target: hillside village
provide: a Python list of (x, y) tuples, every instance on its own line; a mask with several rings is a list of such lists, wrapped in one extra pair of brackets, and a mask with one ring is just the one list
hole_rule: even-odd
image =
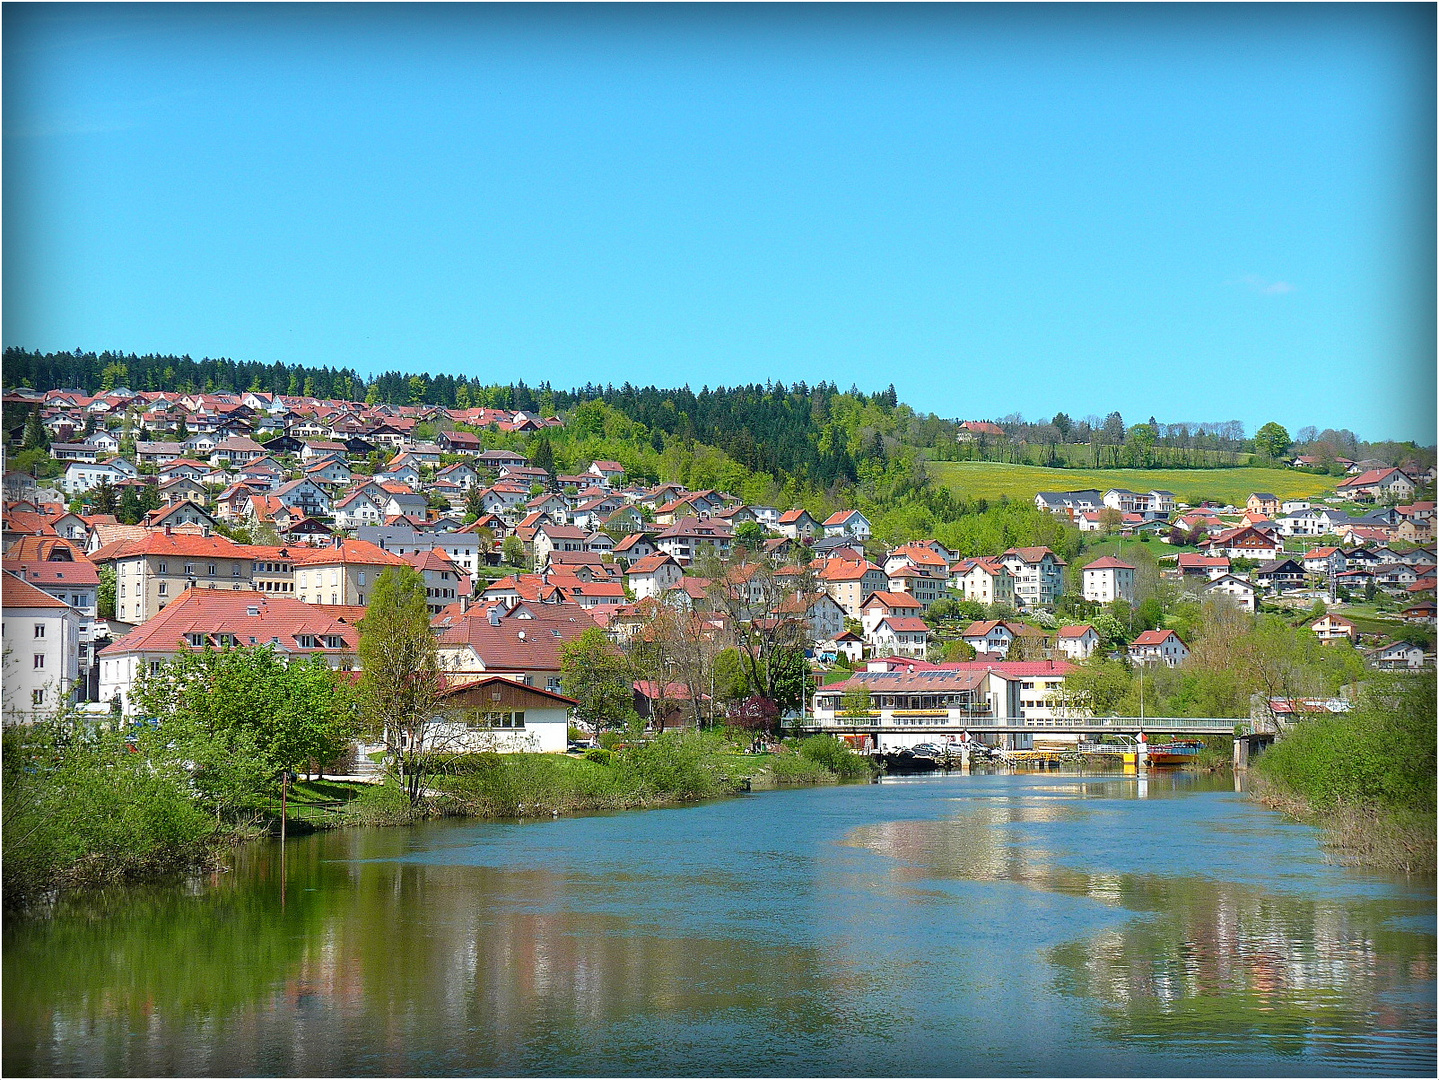
[[(10, 448), (47, 446), (47, 468), (4, 472), (5, 719), (39, 718), (75, 701), (129, 712), (135, 680), (185, 650), (267, 644), (288, 657), (320, 655), (336, 670), (354, 669), (359, 623), (381, 573), (405, 565), (422, 574), (443, 663), (453, 674), (498, 677), (558, 695), (562, 647), (596, 626), (619, 646), (668, 641), (657, 627), (678, 621), (683, 639), (707, 643), (710, 668), (665, 661), (634, 685), (636, 710), (657, 728), (697, 722), (746, 708), (714, 688), (713, 655), (729, 646), (798, 652), (805, 660), (800, 692), (781, 705), (833, 723), (855, 691), (867, 694), (886, 719), (934, 706), (1025, 720), (1053, 717), (1074, 667), (1099, 653), (1140, 665), (1184, 666), (1191, 644), (1144, 605), (1162, 582), (1170, 595), (1303, 613), (1318, 640), (1360, 651), (1372, 669), (1415, 669), (1434, 664), (1434, 470), (1344, 459), (1331, 498), (1286, 501), (1258, 490), (1242, 505), (1185, 505), (1169, 490), (1036, 491), (1033, 506), (1079, 532), (1078, 557), (1067, 559), (1046, 545), (960, 553), (929, 537), (885, 546), (858, 508), (818, 518), (801, 506), (750, 505), (728, 492), (630, 481), (619, 461), (595, 460), (569, 474), (556, 471), (543, 438), (565, 420), (522, 410), (379, 404), (267, 393), (132, 392), (121, 387), (93, 396), (64, 390), (6, 392), (5, 408), (26, 422), (7, 434)], [(530, 437), (529, 453), (514, 449), (516, 435)], [(984, 422), (960, 426), (982, 437)]]

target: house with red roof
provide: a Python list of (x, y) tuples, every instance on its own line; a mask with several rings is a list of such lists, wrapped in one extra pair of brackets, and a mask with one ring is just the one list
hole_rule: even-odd
[(811, 540), (822, 531), (822, 526), (803, 508), (788, 510), (779, 516), (774, 527), (777, 532), (793, 540)]
[(136, 680), (143, 674), (157, 671), (179, 652), (208, 648), (269, 646), (287, 660), (320, 655), (333, 670), (349, 670), (357, 667), (358, 630), (354, 623), (291, 597), (252, 591), (235, 592), (224, 588), (194, 587), (185, 590), (161, 612), (100, 651), (99, 700), (120, 700), (124, 712), (131, 712), (130, 696)]
[(500, 674), (530, 686), (558, 693), (560, 689), (560, 649), (597, 625), (593, 617), (575, 605), (522, 602), (468, 606), (455, 605), (445, 609), (431, 623), (439, 632), (439, 651), (443, 667), (450, 672)]
[(142, 623), (158, 613), (190, 587), (197, 586), (234, 591), (252, 591), (254, 557), (250, 548), (221, 536), (179, 532), (170, 527), (131, 539), (118, 539), (91, 552), (90, 559), (96, 566), (114, 565), (117, 577), (116, 617), (125, 622)]
[(859, 510), (843, 510), (832, 515), (823, 522), (823, 535), (828, 536), (847, 536), (859, 540), (868, 540), (872, 534), (872, 526), (868, 519)]
[(888, 580), (883, 570), (872, 562), (834, 558), (826, 561), (817, 575), (819, 586), (838, 603), (848, 617), (857, 619), (861, 617), (863, 600), (867, 597), (886, 590)]
[(1085, 600), (1105, 604), (1120, 600), (1134, 604), (1136, 566), (1111, 556), (1104, 556), (1085, 565), (1082, 570), (1082, 595)]
[(311, 548), (297, 548), (292, 554), (295, 572), (296, 592), (302, 602), (320, 604), (365, 606), (380, 575), (387, 569), (411, 565), (405, 558), (388, 552), (369, 542), (356, 539), (336, 539), (330, 545)]
[(1069, 660), (1079, 661), (1089, 658), (1101, 642), (1099, 636), (1092, 626), (1085, 624), (1060, 626), (1056, 633), (1055, 650)]
[(1165, 629), (1144, 631), (1128, 646), (1131, 662), (1139, 664), (1164, 664), (1170, 667), (1177, 667), (1188, 657), (1190, 651), (1174, 631)]
[(1417, 488), (1417, 484), (1414, 479), (1399, 469), (1387, 467), (1367, 470), (1336, 485), (1336, 494), (1343, 498), (1359, 501), (1401, 502), (1411, 500)]
[(1018, 602), (1027, 606), (1050, 606), (1064, 593), (1063, 572), (1066, 562), (1046, 546), (1007, 549), (998, 559), (1015, 580), (1015, 595)]
[(922, 618), (910, 616), (883, 616), (865, 636), (865, 641), (874, 653), (907, 656), (923, 659), (927, 655), (930, 629)]

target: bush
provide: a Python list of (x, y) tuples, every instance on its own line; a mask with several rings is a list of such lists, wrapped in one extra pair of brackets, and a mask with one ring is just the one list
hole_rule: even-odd
[(816, 735), (807, 738), (798, 745), (797, 749), (800, 756), (821, 766), (838, 777), (856, 777), (872, 773), (873, 767), (870, 759), (853, 751), (847, 743), (833, 735)]
[(721, 740), (713, 736), (699, 733), (663, 734), (644, 744), (631, 747), (619, 755), (620, 763), (635, 776), (645, 791), (679, 799), (693, 799), (719, 794), (722, 788), (714, 757), (721, 749)]
[(614, 752), (602, 747), (593, 747), (585, 749), (584, 754), (585, 759), (591, 761), (604, 765), (610, 764), (614, 756)]
[(415, 811), (407, 794), (392, 780), (387, 780), (382, 784), (370, 785), (345, 807), (346, 814), (363, 824), (380, 825), (406, 823), (413, 820)]
[(198, 808), (187, 775), (176, 767), (154, 762), (147, 753), (132, 751), (121, 734), (54, 723), (10, 728), (4, 732), (3, 874), (6, 905), (22, 904), (48, 888), (135, 880), (159, 874), (193, 869), (211, 860), (210, 841), (218, 834), (217, 820)]
[(775, 782), (779, 784), (821, 783), (833, 780), (836, 776), (823, 765), (798, 753), (780, 753), (771, 758), (768, 765)]
[(1434, 675), (1400, 675), (1375, 683), (1360, 706), (1349, 713), (1319, 716), (1303, 719), (1256, 762), (1256, 768), (1271, 780), (1281, 783), (1321, 811), (1342, 804), (1376, 804), (1390, 809), (1434, 813), (1436, 797), (1436, 687)]

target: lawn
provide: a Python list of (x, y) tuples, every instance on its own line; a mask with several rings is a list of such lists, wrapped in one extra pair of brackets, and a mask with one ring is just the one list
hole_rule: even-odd
[(926, 467), (934, 478), (963, 498), (996, 500), (1005, 494), (1012, 500), (1031, 501), (1038, 491), (1126, 488), (1137, 491), (1157, 489), (1172, 491), (1180, 501), (1193, 504), (1206, 498), (1240, 506), (1252, 492), (1269, 492), (1283, 499), (1310, 498), (1333, 490), (1336, 478), (1294, 471), (1244, 467), (1224, 469), (1058, 469), (1036, 466), (974, 461), (970, 462), (926, 462)]

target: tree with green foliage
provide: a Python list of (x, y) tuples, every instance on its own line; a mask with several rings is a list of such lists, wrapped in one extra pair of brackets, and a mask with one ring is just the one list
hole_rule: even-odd
[(1286, 429), (1276, 422), (1271, 421), (1263, 425), (1256, 434), (1254, 441), (1257, 450), (1266, 457), (1272, 459), (1279, 459), (1292, 445), (1292, 441)]
[(522, 568), (526, 565), (527, 559), (524, 543), (518, 536), (511, 534), (504, 539), (501, 550), (503, 562), (507, 565), (518, 568)]
[(534, 445), (531, 463), (531, 467), (541, 469), (552, 478), (555, 471), (555, 458), (552, 444), (548, 436), (542, 434), (537, 436)]
[(864, 686), (859, 686), (845, 691), (841, 699), (840, 715), (847, 717), (866, 718), (870, 715), (872, 708), (872, 701), (871, 694), (868, 688)]
[(105, 731), (66, 714), (40, 723), (5, 725), (0, 766), (3, 770), (3, 889), (6, 908), (18, 908), (56, 888), (137, 880), (158, 874), (194, 871), (209, 861), (209, 843), (215, 832), (215, 821), (196, 800), (190, 777), (175, 755), (167, 751), (163, 735), (143, 736), (132, 746), (122, 730)]
[(470, 520), (476, 520), (486, 512), (483, 501), (483, 489), (477, 485), (467, 490), (465, 501), (466, 513)]
[(725, 706), (730, 706), (743, 700), (753, 692), (746, 674), (744, 665), (737, 650), (730, 647), (719, 652), (714, 659), (712, 672), (714, 695), (718, 702)]
[(97, 615), (103, 619), (116, 619), (117, 583), (117, 572), (114, 565), (108, 563), (98, 569), (99, 583), (97, 593)]
[(734, 542), (743, 545), (751, 551), (757, 550), (762, 547), (765, 539), (765, 531), (757, 522), (747, 521), (739, 524), (734, 530)]
[(814, 688), (811, 684), (809, 665), (802, 649), (795, 647), (785, 647), (775, 651), (769, 662), (771, 696), (782, 712), (798, 712), (803, 711), (808, 694)]
[(116, 511), (117, 520), (123, 524), (133, 525), (139, 523), (143, 514), (139, 492), (134, 484), (127, 484), (123, 487)]
[(48, 449), (50, 442), (48, 432), (43, 423), (40, 415), (39, 404), (32, 408), (25, 424), (22, 441), (22, 448), (26, 450)]
[(190, 438), (190, 433), (184, 418), (180, 417), (174, 433), (174, 439), (178, 442), (184, 442)]
[(108, 479), (104, 479), (90, 491), (90, 501), (93, 515), (118, 514), (119, 499), (114, 486)]
[(195, 787), (218, 816), (233, 811), (254, 797), (270, 790), (284, 772), (300, 769), (313, 759), (324, 763), (342, 753), (355, 733), (357, 718), (349, 691), (320, 656), (286, 662), (269, 645), (179, 652), (156, 672), (143, 673), (131, 698), (143, 712), (160, 718), (165, 739), (181, 760), (192, 762)]
[(625, 727), (637, 719), (634, 707), (634, 671), (630, 660), (611, 643), (602, 630), (596, 627), (585, 630), (577, 639), (560, 646), (561, 679), (564, 694), (577, 701), (572, 713), (576, 719), (598, 731)]
[(431, 631), (424, 577), (409, 566), (387, 568), (376, 582), (365, 617), (359, 621), (360, 706), (368, 730), (382, 740), (386, 748), (386, 760), (414, 808), (423, 802), (426, 778), (440, 766), (437, 757), (450, 747), (436, 745), (432, 722), (439, 699), (442, 677), (436, 639)]

